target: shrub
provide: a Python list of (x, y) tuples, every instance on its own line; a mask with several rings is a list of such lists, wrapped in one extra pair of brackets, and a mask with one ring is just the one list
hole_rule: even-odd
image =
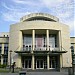
[(7, 65), (3, 64), (0, 64), (0, 68), (6, 68)]

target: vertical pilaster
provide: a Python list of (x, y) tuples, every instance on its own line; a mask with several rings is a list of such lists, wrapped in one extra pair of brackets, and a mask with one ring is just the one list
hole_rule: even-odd
[(34, 70), (34, 55), (32, 55), (32, 70)]
[(60, 55), (60, 68), (62, 68), (62, 55)]
[(2, 44), (2, 54), (4, 54), (4, 44)]
[(49, 30), (46, 30), (47, 42), (47, 52), (49, 49)]
[[(19, 51), (22, 50), (23, 50), (23, 38), (22, 31), (20, 31), (19, 34)], [(22, 56), (18, 55), (17, 64), (17, 66), (21, 68), (22, 66), (21, 57)]]
[(50, 62), (48, 61), (50, 61), (49, 54), (47, 56), (47, 68), (49, 71), (49, 66)]
[(23, 46), (23, 38), (22, 31), (20, 31), (19, 34), (19, 47), (20, 45), (19, 50), (23, 50), (21, 49)]
[[(4, 44), (2, 44), (2, 50), (1, 54), (5, 54), (4, 53)], [(1, 64), (3, 64), (3, 56), (1, 55)]]
[(3, 56), (1, 56), (1, 64), (3, 64)]

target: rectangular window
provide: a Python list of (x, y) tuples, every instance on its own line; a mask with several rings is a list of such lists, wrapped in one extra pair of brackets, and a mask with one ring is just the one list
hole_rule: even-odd
[(23, 38), (23, 50), (25, 50), (30, 51), (32, 47), (32, 36), (30, 35), (24, 35)]
[(4, 44), (4, 54), (8, 55), (8, 44)]
[(51, 48), (55, 48), (55, 37), (49, 37), (49, 44)]
[(3, 59), (3, 64), (7, 65), (8, 59), (9, 58), (5, 57)]

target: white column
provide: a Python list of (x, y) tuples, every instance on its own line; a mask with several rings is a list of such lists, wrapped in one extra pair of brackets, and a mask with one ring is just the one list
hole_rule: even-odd
[(34, 55), (32, 55), (32, 70), (34, 70)]
[[(35, 48), (35, 30), (32, 30), (32, 54)], [(32, 55), (32, 70), (34, 70), (34, 64), (35, 60), (34, 59), (34, 55)]]
[(2, 54), (4, 54), (4, 44), (2, 44)]
[(32, 50), (36, 49), (35, 48), (35, 30), (32, 30)]
[[(60, 52), (62, 49), (61, 45), (62, 47), (62, 44), (61, 39), (62, 41), (61, 36), (61, 31), (58, 32), (59, 42), (59, 48)], [(60, 56), (60, 68), (62, 68), (62, 63), (63, 59), (62, 58), (62, 53)]]
[(49, 54), (47, 56), (47, 68), (49, 71), (49, 66), (50, 62), (48, 61), (50, 61)]
[(21, 50), (23, 49), (23, 38), (22, 31), (20, 31), (19, 34), (19, 47), (20, 45), (19, 50)]
[[(4, 54), (4, 44), (2, 44), (2, 50), (1, 54)], [(3, 64), (3, 56), (1, 56), (1, 64)]]
[(62, 68), (62, 55), (60, 55), (60, 68)]
[(1, 64), (3, 64), (3, 56), (1, 56)]
[(59, 49), (61, 52), (61, 31), (58, 32), (59, 40)]
[(49, 30), (46, 30), (47, 42), (47, 52), (49, 49)]

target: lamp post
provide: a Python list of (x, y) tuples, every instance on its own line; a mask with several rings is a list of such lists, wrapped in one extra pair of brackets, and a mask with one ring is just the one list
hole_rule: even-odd
[(11, 70), (11, 56), (12, 50), (8, 51), (10, 52), (10, 72)]

